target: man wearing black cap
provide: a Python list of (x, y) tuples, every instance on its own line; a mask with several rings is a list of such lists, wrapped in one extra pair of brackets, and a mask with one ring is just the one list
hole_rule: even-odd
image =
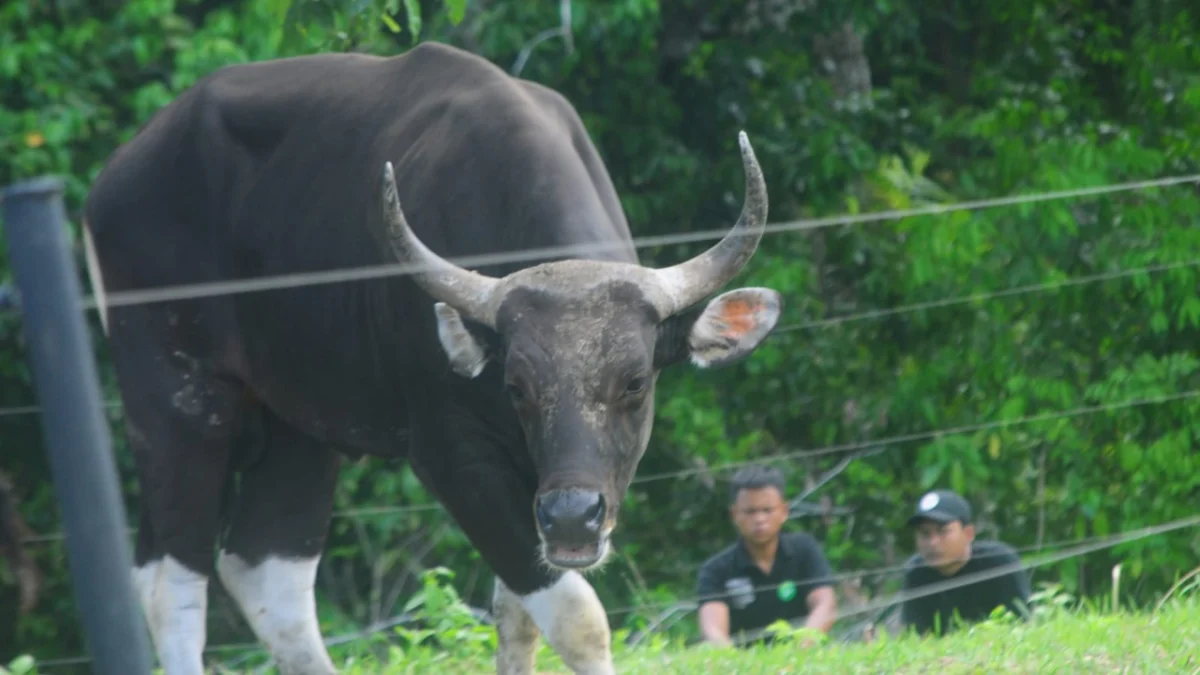
[[(929, 593), (924, 587), (934, 584), (953, 587), (903, 601), (900, 619), (904, 625), (914, 627), (919, 634), (949, 632), (959, 620), (967, 623), (986, 619), (997, 606), (1005, 606), (1018, 616), (1025, 617), (1030, 594), (1029, 580), (1014, 549), (999, 541), (976, 541), (971, 506), (960, 495), (948, 490), (936, 490), (927, 493), (919, 500), (916, 511), (907, 522), (915, 529), (918, 552), (907, 563), (902, 592)], [(973, 578), (989, 572), (991, 577), (959, 585), (964, 578)], [(1011, 571), (996, 572), (1001, 567), (1012, 567)]]

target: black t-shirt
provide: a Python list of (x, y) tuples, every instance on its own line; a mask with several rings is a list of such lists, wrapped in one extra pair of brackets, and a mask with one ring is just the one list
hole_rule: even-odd
[[(955, 611), (965, 623), (986, 619), (996, 607), (1004, 605), (1019, 616), (1025, 617), (1026, 611), (1021, 603), (1029, 603), (1030, 585), (1027, 573), (1023, 568), (1008, 573), (905, 601), (901, 610), (901, 620), (906, 626), (911, 624), (921, 635), (935, 630), (935, 615), (938, 631), (943, 634), (954, 629)], [(953, 575), (945, 576), (935, 569), (924, 564), (919, 555), (915, 555), (907, 561), (903, 587), (904, 591), (917, 590), (925, 586), (954, 580), (1020, 562), (1015, 550), (1002, 542), (979, 540), (972, 543), (971, 556), (965, 565)]]
[(832, 572), (819, 543), (808, 533), (785, 533), (780, 535), (780, 542), (770, 574), (765, 574), (754, 562), (740, 540), (708, 559), (699, 570), (697, 585), (700, 605), (715, 600), (723, 602), (729, 607), (731, 636), (739, 632), (759, 629), (779, 619), (790, 621), (803, 619), (808, 616), (807, 595), (819, 587), (833, 585)]

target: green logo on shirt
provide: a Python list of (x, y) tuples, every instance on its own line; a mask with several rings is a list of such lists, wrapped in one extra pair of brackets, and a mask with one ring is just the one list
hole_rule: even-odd
[(796, 586), (794, 582), (790, 581), (785, 581), (777, 588), (777, 594), (780, 599), (785, 602), (791, 601), (796, 596)]

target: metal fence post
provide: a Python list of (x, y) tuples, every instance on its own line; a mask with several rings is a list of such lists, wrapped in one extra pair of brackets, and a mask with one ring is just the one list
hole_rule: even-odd
[(3, 190), (3, 226), (22, 310), (37, 395), (42, 404), (42, 424), (65, 531), (70, 571), (86, 640), (93, 659), (93, 672), (114, 675), (150, 675), (149, 639), (131, 584), (132, 559), (109, 431), (102, 412), (98, 377), (80, 301), (83, 296), (68, 242), (61, 179), (46, 177), (15, 184)]

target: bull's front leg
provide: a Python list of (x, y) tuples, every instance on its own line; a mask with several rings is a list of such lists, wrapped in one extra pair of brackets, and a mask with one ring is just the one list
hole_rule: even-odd
[(496, 666), (498, 675), (531, 675), (534, 671), (534, 656), (540, 631), (522, 605), (519, 597), (505, 586), (502, 580), (496, 577), (492, 611), (498, 637), (498, 648), (496, 658)]
[(579, 572), (566, 571), (554, 582), (534, 592), (520, 596), (521, 605), (568, 667), (580, 675), (610, 675), (614, 673), (611, 654), (611, 634), (605, 610), (593, 588)]
[(611, 654), (611, 635), (606, 613), (593, 588), (578, 572), (550, 570), (542, 560), (533, 509), (534, 493), (509, 462), (504, 449), (481, 447), (485, 443), (454, 438), (454, 431), (462, 432), (461, 425), (446, 424), (423, 427), (424, 434), (414, 433), (412, 460), (417, 474), (442, 503), (497, 576), (493, 613), (496, 621), (499, 643), (496, 665), (499, 675), (527, 675), (533, 672), (533, 656), (539, 631), (572, 672), (582, 675), (608, 675), (614, 672)]
[(611, 656), (611, 634), (605, 611), (593, 588), (578, 572), (563, 573), (557, 580), (544, 588), (525, 595), (519, 595), (508, 589), (501, 580), (497, 579), (493, 613), (495, 617), (499, 640), (496, 671), (501, 675), (529, 675), (533, 674), (534, 654), (539, 630), (568, 667), (580, 675), (611, 675), (614, 671)]

